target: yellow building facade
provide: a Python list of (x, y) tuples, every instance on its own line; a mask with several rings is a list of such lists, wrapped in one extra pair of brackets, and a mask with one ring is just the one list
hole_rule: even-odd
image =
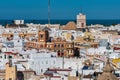
[(8, 63), (6, 63), (5, 69), (6, 67), (5, 72), (5, 80), (17, 80), (17, 67), (16, 66), (12, 66)]

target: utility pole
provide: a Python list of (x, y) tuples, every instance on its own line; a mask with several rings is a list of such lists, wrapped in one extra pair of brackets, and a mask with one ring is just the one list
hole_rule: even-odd
[(81, 79), (79, 80), (83, 80), (83, 68), (82, 70)]

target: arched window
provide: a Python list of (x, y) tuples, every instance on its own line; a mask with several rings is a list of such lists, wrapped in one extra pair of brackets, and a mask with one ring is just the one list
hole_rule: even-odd
[(63, 51), (61, 54), (62, 58), (64, 55)]
[(54, 44), (54, 47), (56, 47), (56, 44)]
[(43, 45), (40, 45), (40, 48), (43, 48)]
[(40, 35), (40, 38), (43, 38), (43, 35)]
[(60, 44), (58, 44), (58, 49), (60, 46)]
[(81, 27), (84, 27), (84, 23), (81, 23)]
[(57, 53), (58, 55), (59, 57), (60, 55), (60, 51), (59, 49)]
[(62, 47), (64, 47), (63, 43), (61, 46)]

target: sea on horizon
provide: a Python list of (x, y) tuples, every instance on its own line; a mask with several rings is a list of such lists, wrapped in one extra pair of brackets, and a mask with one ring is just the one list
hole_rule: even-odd
[[(120, 20), (86, 20), (88, 26), (89, 25), (94, 24), (92, 25), (96, 24), (100, 24), (106, 26), (115, 25), (116, 24), (120, 24)], [(68, 22), (73, 21), (76, 23), (76, 20), (51, 20), (51, 22), (49, 23), (54, 24), (66, 25)], [(41, 24), (47, 24), (48, 22), (48, 20), (24, 20), (25, 24), (28, 23)], [(13, 20), (0, 20), (0, 25), (4, 25), (3, 26), (7, 24), (12, 24), (13, 22)]]

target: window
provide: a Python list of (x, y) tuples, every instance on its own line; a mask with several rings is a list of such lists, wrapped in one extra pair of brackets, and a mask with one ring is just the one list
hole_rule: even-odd
[(4, 55), (5, 60), (6, 59), (6, 55)]
[(62, 47), (64, 47), (63, 43), (61, 46)]
[(46, 64), (48, 64), (48, 61), (46, 61)]
[(56, 47), (56, 44), (54, 44), (54, 47)]
[(12, 78), (9, 78), (9, 80), (12, 80)]
[(64, 56), (64, 53), (61, 53), (61, 56)]
[(43, 45), (40, 45), (41, 48), (43, 48)]
[(59, 57), (60, 55), (60, 51), (59, 49), (57, 53), (58, 55)]
[(8, 58), (12, 59), (12, 56), (8, 56)]
[(41, 69), (41, 74), (43, 71), (43, 69)]
[(40, 35), (40, 38), (43, 38), (43, 35)]
[(84, 27), (84, 23), (83, 24), (82, 22), (81, 27)]
[(58, 49), (60, 46), (60, 44), (58, 44)]
[(68, 52), (69, 54), (69, 49)]

